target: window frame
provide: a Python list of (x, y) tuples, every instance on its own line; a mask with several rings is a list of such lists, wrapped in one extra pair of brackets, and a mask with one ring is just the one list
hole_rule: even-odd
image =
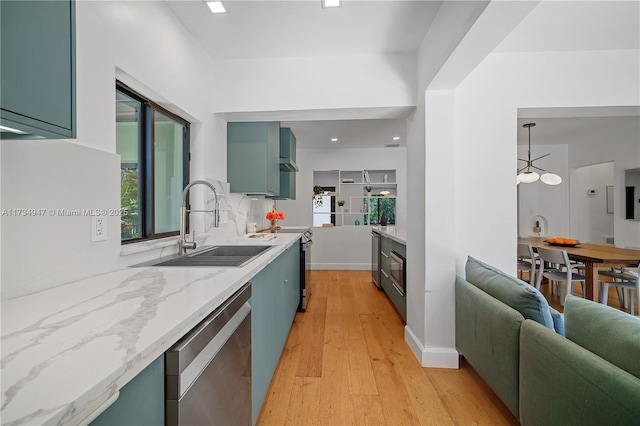
[(155, 184), (154, 180), (155, 166), (154, 146), (155, 142), (155, 111), (168, 117), (184, 127), (183, 132), (183, 144), (182, 148), (183, 158), (182, 168), (183, 180), (182, 189), (189, 184), (191, 154), (190, 149), (190, 122), (161, 106), (120, 81), (116, 79), (116, 91), (121, 93), (141, 103), (138, 139), (139, 165), (138, 184), (140, 189), (139, 196), (141, 237), (121, 240), (122, 245), (130, 244), (180, 235), (180, 230), (159, 233), (155, 233)]

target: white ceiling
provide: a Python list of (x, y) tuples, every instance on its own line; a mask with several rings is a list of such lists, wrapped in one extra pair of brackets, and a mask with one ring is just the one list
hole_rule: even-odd
[[(228, 0), (223, 2), (229, 13), (216, 15), (210, 13), (203, 0), (165, 1), (171, 10), (214, 60), (227, 60), (257, 58), (336, 56), (416, 52), (439, 9), (442, 1), (355, 0), (343, 1), (342, 7), (323, 9), (319, 0), (269, 1), (265, 0), (253, 1)], [(319, 120), (309, 117), (300, 117), (295, 112), (255, 115), (248, 114), (246, 120), (281, 120), (281, 126), (292, 128), (300, 148), (360, 148), (383, 147), (391, 142), (406, 146), (406, 126), (404, 117), (411, 111), (388, 110), (380, 119), (370, 120), (358, 119), (358, 111), (344, 111), (336, 116)], [(339, 143), (330, 142), (333, 137), (338, 137)], [(235, 122), (242, 118), (236, 115), (232, 117)], [(393, 136), (399, 136), (400, 140), (394, 141)]]
[(211, 14), (204, 1), (195, 0), (172, 1), (166, 2), (173, 12), (214, 60), (269, 58), (280, 57), (337, 56), (368, 54), (415, 52), (423, 39), (440, 6), (441, 1), (367, 1), (357, 0), (345, 1), (340, 8), (322, 8), (320, 0), (259, 1), (223, 0), (228, 14)]
[[(360, 148), (364, 147), (377, 148), (383, 148), (388, 144), (398, 144), (406, 147), (406, 124), (404, 119), (383, 119), (381, 120), (347, 120), (325, 121), (303, 121), (281, 122), (281, 127), (290, 127), (297, 138), (301, 143), (297, 145), (301, 148)], [(338, 142), (332, 142), (331, 138), (338, 138)], [(399, 137), (399, 140), (393, 140), (393, 137)]]
[[(340, 8), (322, 9), (320, 0), (258, 1), (222, 0), (229, 13), (220, 15), (211, 14), (203, 0), (175, 0), (166, 2), (177, 17), (214, 60), (227, 60), (251, 58), (330, 56), (415, 52), (435, 18), (442, 2), (426, 0), (401, 1), (397, 0), (345, 0)], [(538, 4), (522, 22), (498, 47), (498, 51), (538, 51), (616, 49), (638, 49), (640, 44), (640, 1), (544, 1)], [(382, 116), (380, 120), (358, 120), (358, 112), (345, 112), (320, 120), (310, 116), (304, 117), (291, 111), (286, 114), (274, 112), (272, 117), (258, 117), (246, 116), (246, 120), (267, 119), (277, 120), (292, 128), (301, 148), (322, 148), (383, 147), (388, 143), (399, 142), (401, 146), (406, 146), (405, 119), (408, 113)], [(562, 114), (558, 111), (544, 112), (540, 110), (528, 116)], [(331, 137), (339, 137), (339, 144), (330, 142)], [(392, 136), (401, 136), (400, 141), (391, 141)], [(521, 118), (528, 113), (521, 110)]]

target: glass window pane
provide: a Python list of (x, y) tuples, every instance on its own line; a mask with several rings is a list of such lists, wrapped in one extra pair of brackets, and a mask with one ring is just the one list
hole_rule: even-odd
[(165, 233), (179, 230), (180, 220), (179, 212), (182, 201), (182, 191), (184, 187), (183, 162), (183, 151), (185, 132), (185, 126), (158, 111), (154, 111), (154, 187), (155, 233)]
[(396, 198), (388, 198), (384, 197), (379, 199), (379, 206), (380, 218), (383, 213), (387, 219), (387, 223), (391, 225), (395, 224), (395, 204)]
[[(313, 226), (321, 226), (324, 224), (328, 224), (332, 223), (331, 208), (331, 196), (325, 195), (319, 198), (320, 202), (314, 200), (313, 209), (314, 214), (313, 217)], [(328, 212), (326, 214), (318, 214), (318, 213)]]
[(142, 237), (141, 215), (141, 183), (139, 178), (140, 170), (140, 123), (142, 103), (116, 90), (116, 140), (117, 146), (116, 151), (121, 157), (121, 206), (123, 213), (121, 220), (121, 240), (125, 241)]

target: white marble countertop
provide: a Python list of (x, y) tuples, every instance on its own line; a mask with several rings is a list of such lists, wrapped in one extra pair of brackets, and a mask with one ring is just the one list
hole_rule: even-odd
[(406, 245), (406, 233), (402, 229), (395, 226), (371, 226), (372, 230), (382, 235), (398, 242), (402, 244)]
[(115, 393), (273, 260), (298, 240), (300, 234), (278, 234), (277, 238), (262, 242), (242, 237), (224, 244), (255, 244), (275, 246), (241, 268), (205, 267), (132, 267), (82, 280), (35, 294), (3, 301), (1, 308), (2, 348), (1, 369), (2, 404), (1, 413), (3, 425), (75, 424), (81, 421)]

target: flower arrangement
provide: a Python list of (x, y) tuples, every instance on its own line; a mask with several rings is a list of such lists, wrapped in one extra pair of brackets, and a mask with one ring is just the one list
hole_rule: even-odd
[(283, 212), (277, 211), (275, 204), (270, 211), (266, 214), (266, 219), (271, 222), (270, 228), (271, 232), (276, 232), (281, 229), (280, 224), (279, 226), (279, 221), (285, 219), (285, 216)]
[(285, 218), (285, 216), (283, 212), (276, 211), (275, 209), (267, 213), (266, 218), (266, 219), (270, 221), (279, 220), (284, 220)]

